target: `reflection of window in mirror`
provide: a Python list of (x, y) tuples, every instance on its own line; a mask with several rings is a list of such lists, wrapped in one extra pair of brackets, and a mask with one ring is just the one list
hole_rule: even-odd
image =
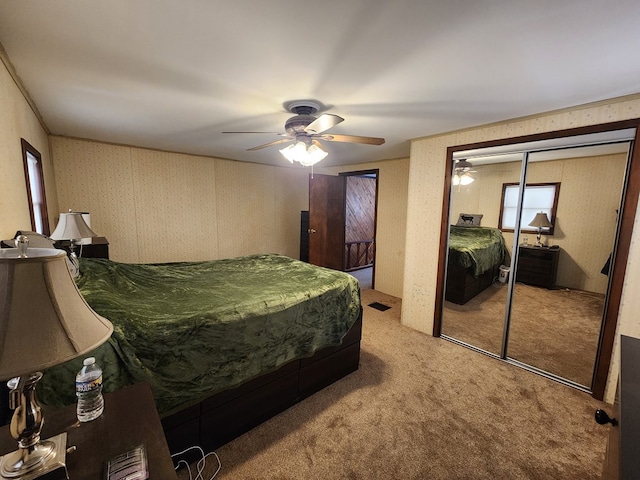
[[(524, 191), (522, 211), (521, 216), (521, 232), (534, 233), (538, 230), (528, 226), (538, 212), (546, 213), (551, 224), (555, 226), (555, 219), (559, 194), (560, 183), (538, 183), (534, 184), (527, 184)], [(504, 183), (503, 188), (499, 224), (498, 228), (507, 232), (513, 232), (515, 227), (520, 184), (516, 183)], [(542, 232), (553, 235), (554, 231), (554, 227), (552, 226)]]
[(31, 220), (31, 227), (33, 231), (46, 235), (50, 235), (50, 230), (47, 209), (41, 154), (31, 145), (25, 140), (21, 138), (25, 176)]

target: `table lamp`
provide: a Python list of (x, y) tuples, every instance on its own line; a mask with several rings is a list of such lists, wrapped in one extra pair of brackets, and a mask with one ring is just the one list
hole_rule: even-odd
[(40, 435), (44, 420), (41, 408), (37, 401), (35, 392), (37, 383), (42, 377), (41, 371), (83, 355), (105, 342), (113, 331), (112, 324), (89, 307), (76, 286), (67, 267), (65, 251), (55, 249), (27, 249), (28, 239), (20, 235), (16, 240), (17, 248), (0, 249), (0, 380), (9, 379), (10, 405), (14, 412), (10, 427), (11, 434), (18, 442), (18, 450), (0, 457), (0, 479), (35, 479), (60, 468), (66, 470), (66, 432), (40, 442)]
[(538, 212), (535, 216), (533, 220), (529, 224), (529, 226), (536, 227), (538, 230), (537, 237), (536, 246), (540, 247), (542, 246), (541, 237), (541, 232), (542, 228), (549, 228), (554, 225), (549, 221), (547, 214), (543, 212)]
[(87, 224), (84, 219), (85, 217), (83, 213), (69, 210), (69, 212), (60, 214), (58, 223), (50, 238), (57, 241), (62, 240), (70, 240), (70, 252), (69, 259), (71, 264), (69, 267), (73, 277), (77, 277), (79, 270), (79, 265), (78, 258), (75, 252), (76, 245), (81, 245), (84, 239), (98, 236)]

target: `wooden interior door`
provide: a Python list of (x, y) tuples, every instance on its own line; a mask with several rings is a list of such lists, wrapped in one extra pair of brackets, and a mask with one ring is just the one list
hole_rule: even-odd
[(343, 270), (345, 227), (345, 213), (346, 177), (315, 174), (309, 176), (309, 263), (338, 270)]

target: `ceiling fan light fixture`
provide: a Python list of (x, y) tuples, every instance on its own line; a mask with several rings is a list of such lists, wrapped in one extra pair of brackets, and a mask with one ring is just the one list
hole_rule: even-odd
[(465, 160), (460, 160), (455, 163), (454, 168), (454, 173), (452, 179), (452, 184), (455, 186), (461, 185), (464, 186), (471, 184), (475, 180), (470, 173), (470, 169), (474, 167), (471, 163)]
[(317, 145), (313, 144), (308, 147), (304, 142), (299, 141), (294, 144), (288, 146), (280, 150), (280, 153), (288, 160), (292, 163), (297, 162), (304, 166), (311, 166), (317, 163), (326, 157), (329, 154)]
[(461, 176), (460, 177), (460, 185), (465, 186), (471, 184), (475, 179), (470, 175), (471, 174), (465, 173)]
[(296, 157), (296, 153), (295, 148), (300, 144), (298, 143), (294, 143), (296, 144), (291, 144), (284, 148), (279, 150), (282, 155), (291, 163), (293, 163)]
[(468, 173), (464, 173), (460, 174), (455, 172), (452, 178), (452, 184), (455, 186), (461, 185), (464, 186), (468, 185), (474, 182), (475, 179)]
[(458, 160), (455, 164), (455, 169), (458, 170), (466, 169), (468, 170), (472, 168), (474, 166), (469, 161), (462, 159)]

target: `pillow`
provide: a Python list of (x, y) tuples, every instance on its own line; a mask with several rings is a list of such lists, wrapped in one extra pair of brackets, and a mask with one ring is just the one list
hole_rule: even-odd
[(472, 214), (460, 213), (458, 221), (456, 225), (459, 226), (480, 226), (481, 220), (484, 214)]

